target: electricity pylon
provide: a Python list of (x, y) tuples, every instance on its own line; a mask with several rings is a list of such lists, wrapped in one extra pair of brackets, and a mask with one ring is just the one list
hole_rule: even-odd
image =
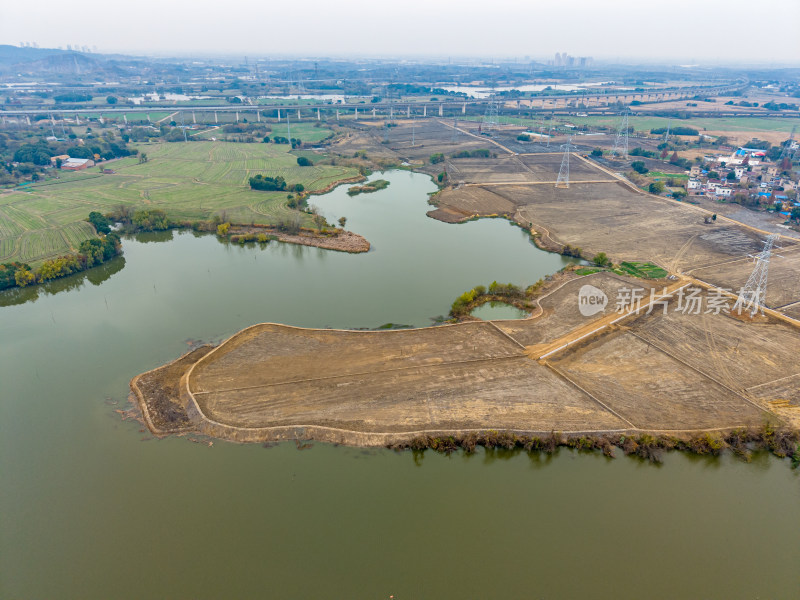
[(483, 132), (490, 132), (495, 129), (496, 129), (499, 124), (498, 107), (495, 98), (492, 96), (486, 110), (483, 120)]
[(569, 160), (571, 148), (571, 136), (565, 145), (560, 146), (565, 149), (559, 173), (555, 187), (558, 188), (569, 188)]
[(612, 156), (619, 154), (627, 161), (628, 155), (628, 138), (629, 122), (628, 113), (626, 110), (622, 115), (622, 121), (616, 137), (612, 152)]
[(780, 234), (773, 234), (768, 236), (764, 242), (764, 248), (760, 253), (750, 256), (756, 260), (756, 265), (744, 287), (740, 291), (738, 298), (732, 309), (738, 309), (741, 314), (743, 309), (746, 313), (749, 309), (751, 316), (754, 315), (765, 306), (765, 298), (769, 263), (775, 241), (779, 240)]

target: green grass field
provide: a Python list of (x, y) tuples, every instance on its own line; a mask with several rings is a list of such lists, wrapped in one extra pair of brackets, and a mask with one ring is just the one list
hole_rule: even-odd
[[(249, 189), (248, 178), (258, 173), (271, 176), (283, 176), (289, 184), (302, 183), (308, 191), (319, 191), (340, 180), (359, 175), (355, 169), (338, 166), (299, 167), (288, 145), (207, 142), (142, 144), (137, 147), (148, 155), (148, 162), (140, 165), (135, 157), (109, 163), (117, 174), (97, 176), (100, 168), (85, 170), (80, 178), (72, 174), (62, 180), (50, 180), (0, 196), (0, 263), (15, 260), (36, 264), (48, 258), (75, 251), (80, 242), (94, 235), (92, 228), (83, 221), (91, 211), (109, 212), (122, 205), (138, 208), (157, 208), (165, 210), (172, 219), (184, 221), (207, 220), (217, 214), (235, 223), (274, 223), (297, 213), (287, 207), (287, 193), (254, 191)], [(328, 130), (313, 128), (324, 136)]]
[[(785, 118), (728, 117), (712, 118), (671, 119), (672, 126), (682, 126), (691, 127), (700, 131), (780, 131), (791, 132), (793, 126), (800, 126), (800, 118)], [(589, 117), (575, 117), (563, 118), (563, 121), (577, 125), (600, 126), (607, 127), (615, 131), (620, 126), (620, 116), (591, 116)], [(649, 131), (654, 128), (666, 127), (670, 120), (665, 117), (637, 117), (633, 116), (629, 118), (630, 125), (637, 131)]]
[(627, 275), (632, 275), (636, 277), (652, 279), (659, 279), (667, 276), (668, 272), (660, 267), (652, 263), (634, 262), (622, 262), (619, 267), (620, 274)]
[[(308, 122), (310, 121), (295, 122), (296, 114), (290, 114), (291, 137), (300, 139), (304, 142), (316, 143), (330, 136), (332, 131), (322, 126), (318, 127), (314, 125), (318, 121)], [(282, 123), (269, 123), (272, 130), (270, 137), (279, 136), (288, 137), (286, 124), (284, 120)]]
[(689, 175), (685, 174), (671, 173), (667, 173), (656, 171), (650, 171), (646, 174), (648, 177), (672, 179), (678, 180), (689, 179)]

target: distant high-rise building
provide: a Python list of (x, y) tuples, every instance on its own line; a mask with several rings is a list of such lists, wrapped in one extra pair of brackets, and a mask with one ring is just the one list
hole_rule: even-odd
[(590, 66), (593, 61), (593, 57), (574, 57), (569, 55), (565, 52), (561, 53), (556, 52), (553, 61), (549, 61), (549, 63), (556, 67), (575, 67), (584, 68)]

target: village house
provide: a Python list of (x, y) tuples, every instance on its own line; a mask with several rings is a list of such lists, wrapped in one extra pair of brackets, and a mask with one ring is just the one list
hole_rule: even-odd
[(727, 198), (731, 196), (733, 192), (733, 188), (722, 186), (720, 186), (715, 189), (715, 196)]
[(75, 171), (82, 170), (95, 165), (94, 161), (90, 159), (72, 158), (68, 158), (67, 160), (63, 161), (61, 169), (64, 170), (70, 170)]
[(65, 155), (60, 155), (51, 157), (50, 161), (51, 165), (55, 166), (60, 158), (62, 164), (66, 162), (66, 161), (70, 159), (69, 155), (63, 154)]

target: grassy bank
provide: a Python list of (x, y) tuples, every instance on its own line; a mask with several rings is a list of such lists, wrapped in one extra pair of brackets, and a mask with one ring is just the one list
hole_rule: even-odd
[[(161, 208), (173, 221), (208, 221), (216, 216), (225, 221), (246, 224), (276, 224), (299, 214), (289, 206), (286, 192), (254, 192), (248, 186), (248, 178), (259, 173), (270, 176), (282, 176), (288, 181), (302, 184), (306, 191), (313, 193), (327, 189), (339, 181), (360, 176), (358, 170), (348, 166), (319, 165), (299, 167), (289, 145), (208, 142), (142, 144), (137, 148), (148, 156), (148, 161), (141, 164), (134, 157), (113, 162), (114, 174), (100, 175), (98, 166), (83, 172), (88, 174), (77, 179), (71, 174), (68, 180), (51, 180), (0, 196), (0, 262), (18, 261), (37, 265), (49, 258), (75, 252), (80, 242), (95, 235), (83, 220), (90, 211), (110, 213), (124, 206), (130, 210)], [(311, 216), (300, 215), (303, 226), (311, 226)], [(325, 133), (327, 130), (309, 126), (307, 130)]]
[(347, 195), (353, 196), (364, 193), (372, 193), (384, 189), (389, 186), (390, 182), (389, 181), (380, 179), (361, 186), (352, 186), (347, 191)]

